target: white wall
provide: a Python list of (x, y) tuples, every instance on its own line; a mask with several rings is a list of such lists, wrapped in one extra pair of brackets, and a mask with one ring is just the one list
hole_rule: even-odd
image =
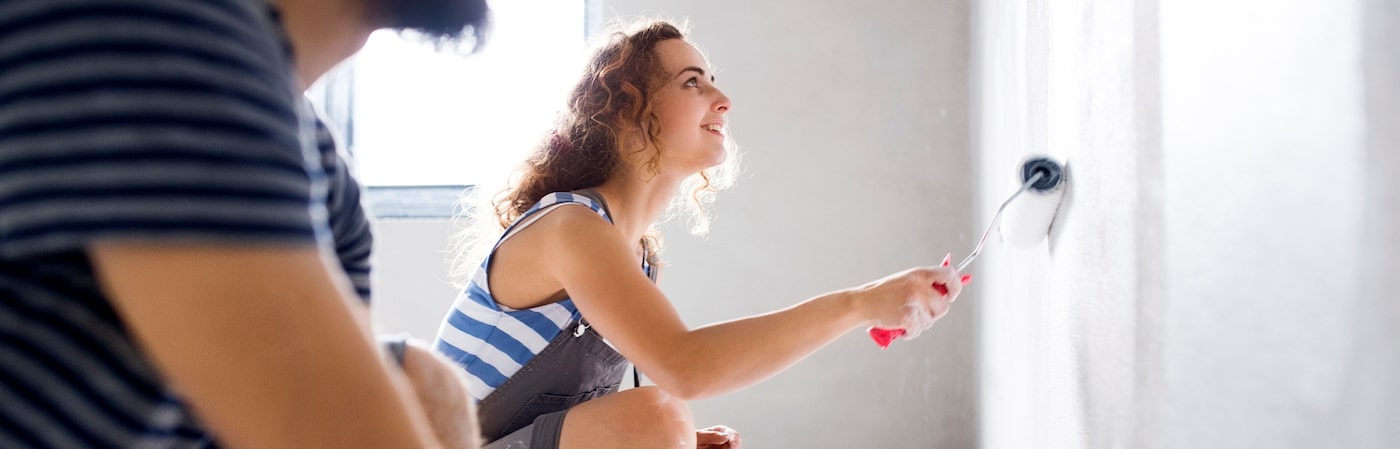
[(1294, 0), (1278, 8), (1261, 8), (1247, 2), (1162, 2), (1162, 93), (1165, 194), (1167, 279), (1178, 280), (1167, 285), (1157, 339), (1167, 336), (1155, 368), (1162, 371), (1150, 400), (1159, 412), (1141, 428), (1155, 447), (1184, 447), (1209, 437), (1212, 447), (1317, 447), (1335, 444), (1340, 435), (1322, 428), (1339, 427), (1355, 417), (1343, 401), (1351, 352), (1379, 342), (1362, 342), (1351, 332), (1362, 301), (1360, 251), (1366, 176), (1365, 117), (1361, 63), (1361, 9), (1359, 1)]
[(977, 4), (979, 111), (979, 220), (986, 220), (1017, 186), (1020, 161), (1029, 154), (1048, 154), (1066, 163), (1067, 189), (1057, 217), (1045, 242), (1027, 250), (998, 245), (988, 250), (981, 272), (981, 314), (983, 445), (1002, 448), (1133, 447), (1130, 430), (1133, 384), (1135, 300), (1142, 288), (1139, 273), (1150, 244), (1133, 226), (1143, 197), (1151, 193), (1139, 189), (1138, 178), (1149, 175), (1157, 148), (1145, 142), (1143, 122), (1152, 119), (1139, 102), (1141, 92), (1154, 90), (1151, 78), (1138, 79), (1141, 57), (1153, 55), (1150, 43), (1137, 38), (1142, 25), (1131, 3), (1078, 1), (985, 1)]
[(1400, 182), (1395, 175), (1400, 172), (1400, 125), (1400, 52), (1396, 52), (1396, 42), (1400, 42), (1400, 3), (1392, 0), (1365, 0), (1362, 12), (1362, 62), (1364, 82), (1366, 173), (1363, 229), (1361, 235), (1361, 264), (1357, 273), (1361, 294), (1353, 315), (1352, 332), (1361, 344), (1356, 346), (1346, 361), (1345, 388), (1339, 400), (1349, 418), (1341, 425), (1342, 432), (1353, 437), (1348, 442), (1351, 447), (1377, 449), (1394, 445), (1400, 438), (1400, 371), (1400, 353), (1394, 346), (1400, 326), (1400, 301), (1396, 301), (1395, 274), (1400, 272)]
[[(733, 100), (732, 131), (746, 153), (746, 173), (733, 191), (721, 193), (710, 238), (693, 238), (678, 224), (665, 226), (667, 267), (661, 285), (691, 327), (781, 308), (825, 291), (857, 285), (915, 265), (937, 263), (947, 251), (963, 256), (973, 245), (967, 91), (968, 13), (965, 0), (855, 2), (622, 0), (603, 2), (604, 19), (644, 14), (691, 20), (693, 39), (709, 56), (721, 86)], [(743, 433), (746, 447), (871, 448), (973, 447), (976, 439), (976, 382), (972, 327), (976, 292), (968, 293), (950, 315), (918, 340), (880, 351), (858, 330), (775, 378), (734, 395), (692, 403), (698, 425), (731, 425)], [(376, 269), (376, 319), (382, 329), (431, 338), (455, 291), (446, 285), (442, 262), (448, 225), (440, 220), (379, 222)]]
[(435, 338), (438, 328), (458, 293), (448, 272), (449, 238), (454, 229), (448, 220), (434, 219), (429, 220), (387, 219), (374, 223), (375, 241), (372, 274), (374, 320), (380, 331), (388, 333), (406, 333), (430, 343)]
[(983, 445), (990, 448), (1131, 447), (1383, 447), (1400, 437), (1395, 341), (1400, 338), (1393, 288), (1387, 287), (1397, 268), (1395, 172), (1397, 165), (1396, 12), (1395, 2), (1300, 0), (1268, 3), (1194, 0), (1111, 2), (981, 1), (976, 16), (982, 186), (980, 204), (1002, 200), (1010, 182), (999, 177), (1025, 151), (1046, 151), (1069, 160), (1071, 188), (1047, 243), (1027, 251), (993, 254), (988, 261), (980, 333), (983, 337)]

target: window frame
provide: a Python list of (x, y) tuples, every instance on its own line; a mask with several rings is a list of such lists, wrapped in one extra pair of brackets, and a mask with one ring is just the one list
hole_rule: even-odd
[[(474, 184), (382, 185), (362, 184), (363, 194), (362, 202), (375, 219), (449, 219), (457, 216), (462, 206), (461, 199), (473, 192), (478, 186)], [(354, 134), (355, 122), (354, 71), (347, 66), (337, 68), (326, 74), (305, 93), (306, 98), (318, 107), (321, 117), (332, 130), (339, 145), (345, 152), (348, 159), (353, 162), (355, 149)], [(577, 0), (583, 2), (584, 42), (591, 41), (601, 28), (602, 18), (602, 0)]]

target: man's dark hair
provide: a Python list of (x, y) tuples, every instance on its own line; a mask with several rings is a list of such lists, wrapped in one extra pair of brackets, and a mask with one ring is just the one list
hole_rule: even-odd
[(413, 32), (440, 46), (455, 46), (459, 48), (468, 48), (474, 52), (480, 49), (485, 42), (490, 20), (490, 10), (485, 0), (371, 0), (385, 28)]

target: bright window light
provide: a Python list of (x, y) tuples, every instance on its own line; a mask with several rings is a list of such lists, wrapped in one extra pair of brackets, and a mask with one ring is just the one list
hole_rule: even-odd
[(441, 50), (385, 30), (373, 34), (362, 51), (321, 84), (337, 84), (337, 88), (320, 87), (323, 94), (310, 96), (330, 112), (332, 122), (337, 122), (353, 157), (357, 178), (367, 186), (472, 185), (495, 182), (505, 177), (543, 135), (564, 103), (569, 86), (579, 76), (585, 44), (587, 1), (581, 0), (492, 1), (493, 19), (491, 33), (482, 51), (469, 55)]

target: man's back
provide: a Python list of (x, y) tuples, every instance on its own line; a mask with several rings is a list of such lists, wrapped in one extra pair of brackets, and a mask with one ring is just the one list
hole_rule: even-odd
[(312, 213), (324, 199), (324, 178), (299, 125), (287, 46), (269, 6), (262, 1), (38, 0), (0, 2), (0, 141), (0, 447), (198, 447), (210, 444), (209, 437), (151, 364), (100, 287), (88, 251), (94, 242), (115, 239), (165, 243), (204, 242), (217, 244), (313, 246), (329, 236), (323, 216)]

